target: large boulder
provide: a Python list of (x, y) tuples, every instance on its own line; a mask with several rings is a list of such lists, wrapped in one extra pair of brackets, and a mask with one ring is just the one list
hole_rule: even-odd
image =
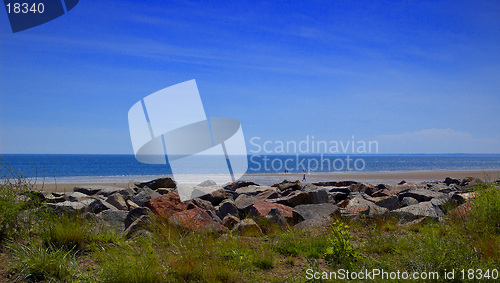
[(126, 188), (118, 192), (124, 197), (125, 200), (131, 199), (130, 198), (136, 194), (136, 191), (134, 189), (128, 188)]
[(135, 234), (139, 234), (139, 232), (145, 230), (149, 230), (151, 226), (152, 226), (150, 217), (147, 215), (141, 215), (140, 217), (136, 218), (133, 222), (129, 224), (124, 232), (124, 235), (125, 233), (127, 239), (132, 237)]
[(176, 188), (176, 183), (171, 178), (167, 177), (165, 178), (161, 178), (146, 182), (138, 183), (136, 183), (136, 186), (140, 188), (148, 187), (149, 188), (155, 190), (159, 188)]
[(334, 204), (328, 203), (321, 204), (308, 204), (295, 206), (293, 210), (293, 219), (296, 223), (311, 219), (324, 220), (326, 222), (330, 221), (332, 216), (340, 216), (340, 211), (338, 207)]
[(172, 192), (152, 198), (144, 204), (149, 208), (150, 208), (152, 212), (158, 215), (163, 218), (167, 219), (177, 212), (183, 211), (187, 209), (187, 205), (181, 201), (179, 196), (176, 192)]
[(148, 201), (154, 198), (161, 196), (160, 194), (147, 187), (146, 187), (139, 189), (138, 193), (134, 196), (129, 199), (140, 206), (145, 206)]
[(199, 197), (200, 199), (209, 201), (213, 206), (217, 206), (218, 205), (224, 200), (229, 198), (229, 194), (224, 190), (222, 189), (213, 190), (209, 189), (211, 190), (210, 192)]
[(395, 210), (391, 211), (391, 215), (403, 220), (414, 220), (421, 217), (427, 217), (431, 218), (440, 219), (444, 216), (443, 212), (439, 208), (439, 207), (432, 204), (430, 200), (426, 202), (421, 202), (417, 204), (405, 207)]
[(45, 205), (50, 208), (56, 213), (60, 214), (64, 213), (72, 215), (85, 211), (90, 203), (89, 201), (94, 201), (92, 200), (83, 200), (85, 201), (75, 202), (66, 201), (58, 203), (46, 203)]
[(216, 221), (204, 210), (198, 207), (195, 208), (174, 213), (170, 218), (169, 221), (174, 224), (191, 230), (201, 232), (199, 231), (214, 232), (225, 233), (228, 231), (226, 227)]
[(64, 194), (64, 196), (67, 201), (76, 202), (84, 199), (88, 199), (89, 197), (88, 195), (78, 192), (68, 192)]
[(254, 196), (245, 195), (241, 195), (236, 198), (235, 203), (238, 209), (243, 213), (247, 213), (250, 208), (255, 202), (259, 200), (258, 198)]
[(288, 206), (292, 207), (303, 204), (310, 204), (314, 203), (311, 197), (308, 193), (301, 191), (295, 191), (290, 194), (286, 196), (276, 199), (270, 200), (278, 203)]
[(234, 233), (243, 236), (257, 236), (262, 234), (262, 230), (258, 225), (253, 219), (245, 219), (236, 224), (232, 231)]
[(98, 193), (104, 186), (96, 186), (91, 185), (87, 186), (80, 186), (74, 187), (73, 191), (82, 193), (86, 195), (94, 195)]
[(405, 197), (411, 197), (415, 199), (420, 202), (425, 202), (429, 201), (433, 198), (446, 198), (448, 194), (432, 191), (433, 190), (423, 189), (410, 189), (412, 190), (404, 191), (398, 194), (399, 199), (401, 200)]
[(129, 211), (124, 221), (125, 228), (127, 228), (136, 220), (142, 216), (149, 216), (152, 212), (149, 208), (145, 207), (139, 207)]
[(238, 188), (245, 187), (253, 185), (254, 186), (259, 186), (259, 185), (253, 182), (247, 181), (236, 181), (238, 182), (234, 182), (224, 187), (225, 190), (234, 191), (236, 191)]
[(96, 215), (101, 219), (108, 228), (116, 231), (121, 232), (125, 230), (125, 225), (124, 223), (128, 213), (127, 211), (117, 210), (105, 210)]
[(378, 206), (374, 203), (362, 197), (357, 197), (350, 199), (345, 209), (345, 210), (348, 214), (355, 215), (375, 216), (384, 214), (387, 212), (387, 208), (382, 207)]
[(389, 210), (394, 210), (400, 208), (399, 198), (397, 196), (393, 195), (392, 196), (380, 197), (373, 198), (372, 200), (377, 206), (386, 208)]
[(99, 199), (96, 199), (90, 204), (88, 208), (90, 212), (97, 214), (103, 211), (108, 210), (117, 210), (117, 208), (110, 204), (106, 201), (98, 198)]
[(215, 207), (212, 204), (212, 203), (206, 200), (204, 200), (200, 198), (196, 198), (191, 200), (190, 200), (187, 205), (187, 209), (193, 209), (191, 208), (199, 207), (205, 210), (215, 211)]
[(277, 208), (285, 219), (291, 220), (293, 217), (293, 208), (277, 203), (272, 203), (265, 201), (257, 201), (251, 205), (248, 211), (248, 214), (252, 216), (264, 217), (269, 214), (270, 210), (273, 208)]
[(284, 192), (282, 191), (291, 190), (293, 191), (298, 190), (302, 190), (303, 187), (302, 186), (300, 181), (298, 180), (292, 182), (287, 180), (284, 180), (283, 182), (276, 184), (272, 185), (272, 187), (277, 187), (279, 191)]
[(233, 200), (227, 199), (226, 199), (216, 208), (217, 214), (218, 215), (220, 219), (224, 219), (227, 215), (232, 215), (236, 217), (239, 217), (239, 212), (238, 208)]
[(257, 199), (262, 200), (271, 199), (275, 199), (281, 197), (279, 193), (273, 188), (274, 189), (269, 189), (262, 192), (255, 196)]
[(280, 226), (283, 226), (287, 224), (287, 222), (285, 218), (281, 215), (281, 213), (278, 208), (272, 208), (269, 212), (265, 217), (271, 221), (271, 222)]
[(461, 184), (461, 181), (459, 179), (449, 178), (451, 177), (446, 177), (444, 181), (445, 184), (449, 186), (450, 184), (454, 184), (459, 185)]
[(417, 204), (419, 203), (415, 198), (409, 197), (403, 197), (401, 200), (401, 206), (404, 207), (405, 207)]
[(127, 207), (126, 201), (123, 196), (123, 195), (119, 193), (117, 193), (110, 195), (106, 200), (107, 202), (115, 207), (120, 210), (128, 210), (128, 205)]
[(307, 191), (307, 193), (311, 199), (313, 204), (315, 204), (328, 203), (330, 199), (326, 189), (318, 189), (314, 190), (311, 190)]
[(243, 194), (255, 196), (266, 191), (275, 189), (271, 187), (261, 186), (256, 186), (252, 185), (250, 186), (242, 187), (235, 190), (235, 191), (238, 195)]

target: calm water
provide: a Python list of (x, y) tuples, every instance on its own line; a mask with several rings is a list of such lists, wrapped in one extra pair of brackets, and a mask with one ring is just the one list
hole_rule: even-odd
[[(290, 173), (307, 171), (312, 172), (335, 172), (358, 171), (366, 172), (389, 171), (467, 170), (483, 170), (500, 169), (500, 154), (477, 155), (469, 154), (448, 154), (444, 155), (328, 155), (321, 156), (317, 155), (285, 156), (274, 155), (260, 156), (248, 156), (248, 173), (283, 173), (286, 168)], [(133, 155), (18, 155), (5, 154), (0, 156), (3, 165), (8, 166), (24, 176), (29, 177), (46, 177), (47, 179), (56, 178), (85, 180), (85, 178), (106, 177), (114, 178), (132, 176), (153, 176), (170, 174), (169, 166), (144, 164), (138, 162)], [(197, 174), (201, 172), (208, 174), (222, 174), (212, 167), (212, 156), (202, 156), (197, 160), (187, 164), (183, 171), (184, 174)], [(4, 167), (1, 172), (6, 172)]]

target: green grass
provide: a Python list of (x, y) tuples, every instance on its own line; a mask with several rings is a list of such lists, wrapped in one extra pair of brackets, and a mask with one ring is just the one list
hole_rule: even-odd
[(41, 281), (56, 281), (69, 282), (76, 277), (77, 265), (70, 251), (67, 251), (53, 247), (44, 247), (43, 245), (33, 242), (29, 242), (26, 244), (12, 243), (8, 245), (10, 251), (11, 251), (14, 264), (13, 269), (18, 271), (18, 279), (24, 280)]
[(57, 215), (53, 213), (47, 213), (39, 220), (44, 224), (41, 225), (39, 236), (44, 244), (47, 246), (52, 246), (66, 250), (73, 250), (78, 251), (89, 250), (107, 243), (113, 243), (123, 240), (123, 238), (115, 233), (114, 230), (109, 230), (98, 224), (85, 219), (81, 216), (77, 215), (69, 215), (65, 214)]

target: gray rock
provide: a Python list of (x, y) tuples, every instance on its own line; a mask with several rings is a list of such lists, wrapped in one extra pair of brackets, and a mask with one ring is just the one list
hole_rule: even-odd
[(147, 187), (154, 190), (160, 188), (176, 188), (176, 183), (171, 178), (167, 177), (165, 178), (161, 178), (146, 182), (138, 183), (136, 183), (136, 187), (143, 188)]
[(278, 209), (279, 208), (272, 208), (266, 216), (266, 218), (270, 220), (273, 223), (282, 226), (286, 225), (287, 223), (286, 219), (283, 217)]
[(100, 191), (102, 188), (102, 186), (78, 186), (80, 187), (76, 187), (72, 190), (75, 192), (79, 192), (82, 193), (86, 195), (93, 195)]
[(98, 192), (96, 193), (99, 195), (103, 195), (101, 196), (107, 197), (113, 194), (121, 192), (123, 190), (125, 190), (125, 188), (114, 187), (110, 186), (103, 186), (101, 190)]
[[(221, 189), (221, 187), (216, 185), (217, 186), (196, 186), (191, 189), (192, 191), (190, 197), (191, 199), (198, 198), (202, 198), (207, 195), (211, 195), (212, 193)], [(185, 184), (180, 184), (180, 186), (185, 186)]]
[(409, 197), (403, 197), (401, 201), (401, 206), (404, 207), (410, 206), (413, 205), (418, 204), (418, 202), (415, 198)]
[(238, 209), (243, 213), (247, 213), (251, 206), (259, 199), (254, 196), (242, 195), (241, 195), (236, 198), (235, 203)]
[[(218, 187), (209, 187), (210, 192), (199, 197), (203, 200), (206, 200), (212, 203), (213, 206), (219, 205), (222, 201), (229, 198), (229, 196), (226, 191), (221, 189)], [(217, 190), (212, 190), (215, 189)]]
[(235, 226), (232, 230), (232, 232), (243, 236), (257, 236), (262, 234), (262, 231), (258, 224), (252, 219), (244, 219), (235, 225)]
[(239, 216), (239, 212), (235, 202), (232, 200), (226, 199), (216, 208), (217, 212), (217, 215), (222, 219), (229, 214), (233, 215), (237, 217)]
[(116, 231), (121, 232), (125, 230), (125, 226), (124, 222), (128, 214), (128, 212), (127, 211), (117, 210), (105, 210), (96, 215), (98, 216), (98, 217), (103, 220), (103, 221), (107, 227)]
[(421, 202), (417, 204), (405, 207), (395, 210), (391, 211), (391, 215), (393, 215), (403, 220), (407, 220), (411, 221), (421, 217), (426, 217), (438, 219), (442, 219), (444, 215), (442, 211), (438, 207), (434, 205), (429, 201), (425, 202)]
[[(215, 211), (211, 210), (205, 210), (206, 213), (215, 221), (219, 223), (222, 223), (222, 221), (217, 215)], [(229, 215), (231, 215), (230, 213)]]
[(71, 201), (78, 201), (82, 199), (88, 198), (89, 196), (85, 194), (78, 192), (68, 192), (64, 194), (66, 195), (65, 196), (66, 200)]
[(257, 199), (262, 200), (271, 199), (275, 199), (281, 197), (279, 193), (273, 188), (262, 192), (255, 196)]
[(308, 193), (300, 191), (294, 191), (294, 192), (284, 197), (278, 199), (272, 200), (271, 201), (282, 204), (287, 206), (294, 207), (298, 205), (307, 204), (311, 204), (314, 202), (311, 198)]
[(335, 187), (328, 190), (331, 193), (341, 193), (349, 195), (351, 192), (350, 188), (348, 187)]
[(104, 200), (99, 199), (95, 199), (89, 206), (89, 211), (96, 214), (106, 210), (116, 210), (118, 209)]
[(250, 186), (250, 185), (259, 186), (259, 185), (253, 182), (245, 181), (238, 181), (224, 187), (225, 190), (236, 191), (236, 189), (243, 187)]
[(63, 194), (62, 196), (58, 195), (57, 196), (53, 194), (49, 194), (45, 195), (45, 201), (49, 203), (58, 203), (66, 201), (66, 199)]
[(398, 196), (401, 199), (405, 197), (411, 197), (415, 199), (420, 202), (425, 202), (429, 201), (433, 198), (446, 198), (448, 194), (446, 194), (425, 189), (412, 189), (410, 190), (401, 192)]
[(129, 199), (141, 207), (144, 206), (147, 201), (155, 197), (161, 196), (160, 194), (147, 187), (146, 187), (139, 189), (139, 190), (138, 194), (130, 198), (132, 199)]
[(89, 206), (84, 203), (80, 202), (76, 202), (64, 201), (65, 202), (55, 203), (46, 203), (45, 205), (50, 208), (56, 213), (63, 214), (61, 213), (66, 213), (72, 215), (83, 212), (87, 207), (87, 206)]
[(126, 200), (126, 203), (129, 208), (129, 210), (132, 210), (136, 208), (140, 208), (140, 206), (135, 203), (134, 202), (130, 200)]
[(337, 192), (333, 191), (335, 192), (330, 192), (329, 194), (335, 202), (339, 202), (343, 200), (347, 199), (349, 194), (344, 192)]
[(106, 201), (115, 207), (120, 210), (128, 210), (128, 205), (127, 207), (126, 201), (123, 196), (123, 195), (119, 193), (116, 193), (109, 196)]
[(79, 192), (88, 195), (92, 195), (99, 194), (105, 196), (107, 196), (113, 193), (123, 190), (123, 188), (114, 187), (110, 186), (92, 185), (88, 185), (90, 186), (81, 186), (75, 187), (73, 191), (75, 192)]
[(148, 215), (141, 215), (140, 217), (136, 219), (126, 228), (125, 232), (126, 238), (130, 238), (140, 231), (149, 229), (151, 225), (151, 223), (150, 219)]
[(215, 211), (215, 209), (214, 207), (209, 201), (203, 200), (199, 198), (195, 198), (190, 201), (187, 206), (187, 209), (191, 209), (195, 207), (197, 207), (201, 208), (205, 210)]
[(142, 216), (151, 214), (152, 212), (149, 208), (145, 207), (139, 207), (141, 208), (136, 208), (128, 212), (128, 213), (124, 221), (125, 228), (128, 228), (134, 221)]
[(340, 211), (338, 207), (334, 204), (328, 203), (321, 204), (308, 204), (295, 206), (293, 212), (293, 218), (294, 222), (298, 223), (307, 220), (311, 219), (324, 220), (324, 222), (329, 222), (332, 216), (340, 216)]
[(376, 204), (364, 198), (358, 196), (353, 199), (350, 200), (345, 209), (349, 214), (356, 215), (361, 214), (359, 215), (373, 216), (382, 215), (386, 213), (388, 211), (387, 208), (377, 206)]
[(256, 186), (252, 185), (250, 186), (242, 187), (235, 190), (235, 191), (238, 195), (243, 194), (250, 195), (254, 196), (259, 194), (268, 190), (275, 190), (274, 188), (270, 187), (260, 186)]
[(125, 200), (131, 199), (130, 198), (136, 194), (135, 190), (130, 188), (125, 188), (118, 192), (124, 197)]
[(310, 197), (312, 200), (313, 204), (329, 203), (329, 197), (327, 191), (324, 189), (318, 189), (316, 190), (310, 190), (307, 192)]
[(390, 210), (394, 210), (400, 208), (399, 199), (397, 196), (393, 195), (393, 196), (382, 197), (374, 198), (372, 200), (377, 206), (387, 208), (390, 212)]

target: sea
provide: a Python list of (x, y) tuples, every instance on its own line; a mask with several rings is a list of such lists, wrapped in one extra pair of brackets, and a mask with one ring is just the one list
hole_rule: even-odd
[[(239, 173), (254, 174), (304, 173), (361, 172), (431, 171), (448, 170), (500, 170), (500, 154), (384, 154), (352, 155), (316, 155), (250, 155), (243, 159), (248, 165), (247, 171)], [(1, 178), (10, 178), (18, 176), (48, 181), (55, 180), (59, 182), (127, 182), (131, 180), (150, 180), (159, 176), (164, 176), (172, 174), (169, 164), (144, 164), (137, 161), (134, 155), (69, 154), (0, 154), (1, 172)], [(212, 175), (223, 174), (227, 168), (221, 168), (213, 156), (201, 156), (185, 164), (181, 171), (185, 174), (202, 174)], [(235, 169), (243, 166), (234, 166)]]

